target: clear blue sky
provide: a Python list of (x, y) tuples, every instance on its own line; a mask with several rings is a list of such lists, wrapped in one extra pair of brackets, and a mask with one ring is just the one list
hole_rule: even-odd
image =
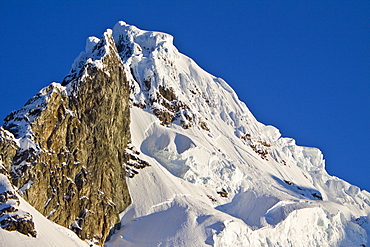
[(284, 136), (295, 138), (299, 145), (319, 147), (323, 151), (328, 172), (362, 188), (370, 191), (370, 128), (370, 1), (203, 1), (93, 1), (1, 1), (0, 16), (0, 118), (2, 119), (13, 110), (19, 109), (28, 99), (53, 81), (60, 82), (69, 71), (73, 60), (84, 48), (86, 38), (93, 35), (100, 37), (105, 29), (112, 28), (119, 19), (143, 29), (161, 31), (172, 34), (175, 38), (174, 42), (179, 51), (194, 59), (200, 66), (212, 74), (225, 79), (235, 90), (259, 121), (278, 127)]

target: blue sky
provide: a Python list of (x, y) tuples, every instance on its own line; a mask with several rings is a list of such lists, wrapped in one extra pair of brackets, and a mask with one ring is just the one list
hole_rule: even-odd
[(370, 191), (370, 166), (368, 157), (370, 153), (370, 1), (211, 1), (83, 1), (50, 1), (2, 1), (0, 12), (0, 89), (0, 118), (19, 108), (43, 87), (54, 81), (60, 82), (67, 74), (74, 59), (84, 48), (86, 37), (99, 36), (108, 28), (112, 28), (117, 21), (121, 20), (145, 30), (162, 31), (173, 35), (175, 44), (180, 51), (192, 58), (204, 69), (228, 82), (260, 122), (276, 126), (284, 136), (293, 137), (299, 145), (319, 147), (323, 152), (328, 172), (362, 188)]

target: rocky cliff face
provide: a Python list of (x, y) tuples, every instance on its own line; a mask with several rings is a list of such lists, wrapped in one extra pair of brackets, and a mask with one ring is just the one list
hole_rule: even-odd
[(13, 155), (14, 151), (9, 157), (14, 156), (11, 171), (11, 175), (13, 182), (20, 190), (27, 201), (50, 220), (74, 230), (80, 238), (89, 240), (99, 244), (103, 244), (113, 226), (120, 221), (118, 213), (124, 210), (131, 202), (125, 179), (126, 175), (124, 165), (127, 159), (125, 150), (130, 140), (129, 126), (130, 122), (128, 97), (129, 89), (125, 76), (122, 62), (117, 52), (110, 30), (108, 30), (101, 39), (92, 44), (92, 56), (84, 61), (66, 77), (62, 85), (54, 83), (42, 90), (35, 96), (20, 110), (9, 115), (4, 122), (5, 128), (12, 132), (19, 141), (20, 149)]
[(1, 127), (0, 128), (0, 226), (4, 229), (10, 231), (17, 231), (21, 233), (29, 236), (36, 237), (37, 233), (34, 226), (33, 217), (30, 213), (24, 211), (19, 208), (20, 202), (18, 193), (15, 187), (11, 184), (10, 180), (10, 176), (8, 172), (11, 166), (12, 160), (18, 148), (16, 144), (12, 139), (13, 139), (12, 135)]

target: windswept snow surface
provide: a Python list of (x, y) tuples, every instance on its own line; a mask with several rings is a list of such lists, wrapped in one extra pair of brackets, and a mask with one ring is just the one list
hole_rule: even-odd
[[(141, 170), (138, 175), (127, 180), (133, 204), (122, 213), (122, 227), (106, 245), (111, 246), (317, 246), (368, 246), (370, 242), (370, 194), (340, 179), (327, 174), (322, 153), (316, 148), (296, 146), (294, 139), (280, 137), (279, 130), (272, 126), (266, 126), (258, 122), (225, 81), (202, 70), (193, 60), (178, 52), (172, 43), (173, 37), (165, 33), (143, 31), (119, 21), (113, 29), (113, 36), (125, 66), (132, 91), (131, 126), (132, 143), (151, 166)], [(165, 111), (169, 104), (179, 102), (187, 107), (179, 109), (171, 123), (166, 124), (153, 114), (159, 109)], [(160, 98), (161, 88), (171, 89), (170, 97)]]

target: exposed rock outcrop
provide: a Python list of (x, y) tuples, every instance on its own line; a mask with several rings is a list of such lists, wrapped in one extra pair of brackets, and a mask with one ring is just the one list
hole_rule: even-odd
[(130, 118), (128, 97), (129, 89), (125, 76), (122, 61), (118, 55), (112, 36), (111, 30), (108, 30), (100, 40), (94, 40), (90, 57), (81, 57), (78, 65), (64, 81), (62, 85), (54, 83), (42, 90), (27, 103), (24, 108), (9, 115), (5, 120), (4, 126), (20, 140), (21, 147), (14, 156), (11, 175), (14, 184), (20, 188), (26, 200), (50, 220), (67, 227), (76, 232), (80, 238), (89, 240), (102, 245), (109, 234), (112, 227), (120, 222), (118, 213), (124, 210), (130, 203), (130, 197), (125, 180), (126, 174), (124, 165), (127, 160), (125, 150), (130, 140), (130, 133), (129, 128)]
[(16, 144), (12, 139), (11, 134), (6, 131), (0, 126), (0, 226), (4, 229), (10, 231), (17, 231), (21, 233), (29, 236), (36, 237), (37, 234), (33, 220), (33, 218), (31, 214), (20, 209), (19, 206), (20, 204), (19, 195), (15, 188), (11, 183), (9, 174), (7, 170), (10, 168), (12, 158), (15, 154), (18, 148)]

